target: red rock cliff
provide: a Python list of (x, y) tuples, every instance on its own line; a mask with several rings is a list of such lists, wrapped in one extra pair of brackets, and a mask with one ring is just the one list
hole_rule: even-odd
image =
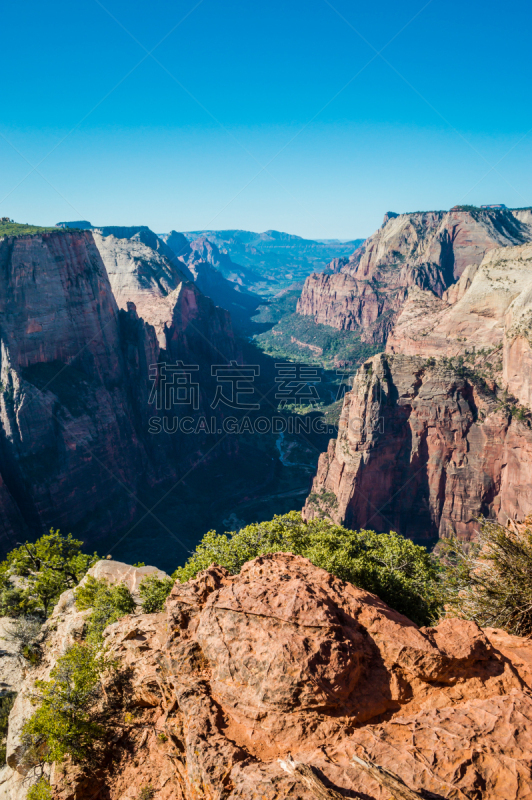
[(412, 287), (428, 290), (440, 297), (446, 289), (472, 264), (479, 264), (486, 252), (491, 248), (521, 244), (532, 239), (532, 228), (526, 221), (522, 221), (509, 211), (452, 211), (448, 212), (431, 212), (386, 216), (383, 226), (355, 251), (349, 260), (337, 274), (329, 275), (319, 273), (311, 275), (307, 280), (297, 307), (298, 313), (313, 316), (317, 322), (346, 330), (359, 330), (364, 341), (384, 342)]
[(133, 494), (144, 457), (134, 429), (125, 390), (127, 380), (122, 359), (118, 311), (103, 264), (89, 232), (60, 232), (40, 235), (0, 239), (0, 321), (2, 333), (0, 419), (0, 470), (3, 482), (3, 508), (10, 510), (6, 517), (13, 520), (13, 508), (17, 509), (15, 525), (8, 526), (4, 519), (4, 535), (13, 537), (25, 530), (39, 531), (50, 526), (85, 526), (92, 517), (105, 532), (117, 518), (130, 519), (135, 507)]
[[(212, 381), (211, 366), (239, 357), (228, 313), (217, 307), (162, 254), (139, 241), (98, 236), (98, 250), (91, 232), (60, 231), (39, 235), (0, 239), (0, 325), (1, 347), (0, 381), (0, 533), (5, 549), (21, 536), (45, 532), (51, 525), (81, 533), (88, 539), (126, 526), (136, 511), (138, 486), (181, 473), (206, 443), (201, 436), (186, 440), (180, 435), (154, 436), (148, 433), (148, 418), (158, 410), (148, 403), (154, 367), (163, 357), (199, 366), (207, 384)], [(209, 404), (215, 393), (202, 386), (198, 414), (211, 410)], [(104, 252), (111, 271), (112, 287), (100, 253)]]
[(479, 514), (494, 516), (504, 523), (509, 518), (522, 518), (532, 510), (532, 428), (512, 415), (488, 388), (473, 384), (446, 364), (417, 357), (380, 354), (361, 367), (350, 392), (346, 394), (337, 439), (330, 442), (328, 451), (320, 456), (318, 471), (303, 513), (307, 519), (324, 513), (351, 528), (367, 528), (379, 531), (395, 530), (414, 539), (444, 537), (454, 533), (465, 539), (473, 537)]

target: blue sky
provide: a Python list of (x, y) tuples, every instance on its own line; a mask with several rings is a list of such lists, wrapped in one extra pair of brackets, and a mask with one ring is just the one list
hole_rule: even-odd
[(262, 4), (241, 0), (151, 0), (90, 0), (38, 2), (23, 0), (2, 6), (2, 82), (0, 124), (0, 213), (21, 222), (52, 224), (60, 220), (85, 218), (96, 224), (147, 224), (157, 232), (209, 228), (280, 229), (311, 238), (368, 236), (381, 223), (384, 212), (447, 208), (456, 203), (503, 202), (514, 208), (532, 204), (531, 5), (521, 0), (504, 4), (490, 0), (408, 0), (368, 4), (346, 0), (272, 0)]

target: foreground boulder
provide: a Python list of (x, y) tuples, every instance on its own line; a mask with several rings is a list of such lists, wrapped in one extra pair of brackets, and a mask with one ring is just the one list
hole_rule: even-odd
[(311, 765), (322, 781), (346, 797), (387, 800), (389, 793), (350, 760), (353, 755), (374, 761), (397, 774), (412, 790), (427, 790), (442, 798), (530, 798), (532, 780), (532, 643), (497, 631), (482, 631), (472, 622), (448, 618), (433, 628), (419, 628), (371, 594), (343, 582), (299, 556), (281, 553), (259, 557), (245, 565), (237, 577), (214, 565), (186, 584), (175, 583), (164, 613), (127, 616), (107, 629), (106, 645), (121, 667), (122, 701), (116, 704), (99, 765), (53, 772), (54, 793), (63, 800), (98, 798), (125, 800), (151, 795), (161, 800), (311, 800), (313, 794), (278, 762), (292, 755), (298, 762)]

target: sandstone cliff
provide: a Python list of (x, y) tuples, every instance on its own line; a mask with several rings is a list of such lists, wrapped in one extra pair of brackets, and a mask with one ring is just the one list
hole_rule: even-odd
[(532, 228), (521, 212), (523, 219), (509, 211), (476, 210), (472, 211), (426, 212), (396, 215), (387, 214), (382, 227), (359, 247), (337, 273), (338, 265), (333, 265), (336, 274), (313, 274), (307, 279), (298, 306), (298, 313), (313, 316), (316, 322), (347, 330), (360, 330), (365, 341), (378, 343), (386, 341), (397, 315), (414, 286), (440, 296), (470, 265), (479, 264), (486, 252), (492, 248), (522, 244), (532, 239)]
[[(108, 702), (108, 734), (97, 764), (52, 771), (53, 796), (60, 800), (105, 797), (111, 800), (137, 800), (144, 788), (163, 800), (285, 800), (312, 800), (316, 796), (278, 763), (289, 756), (310, 765), (326, 784), (347, 797), (387, 800), (390, 793), (351, 761), (353, 755), (369, 759), (399, 775), (411, 789), (440, 797), (524, 800), (530, 796), (532, 732), (532, 653), (529, 641), (494, 630), (480, 630), (475, 623), (447, 618), (436, 627), (420, 629), (369, 593), (341, 581), (296, 555), (278, 554), (259, 557), (245, 565), (237, 577), (214, 565), (188, 584), (175, 584), (164, 613), (128, 615), (106, 630), (107, 652), (117, 660), (121, 680), (107, 681), (101, 702)], [(75, 612), (71, 592), (64, 594), (44, 631), (46, 662), (32, 677), (44, 675), (64, 646), (82, 636), (85, 612)], [(3, 786), (21, 787), (25, 756), (17, 735), (26, 713), (23, 699), (32, 686), (29, 676), (10, 719), (9, 764)], [(22, 800), (23, 794), (13, 791), (8, 800)]]
[(197, 358), (199, 354), (209, 348), (214, 364), (221, 358), (228, 360), (235, 357), (235, 342), (229, 315), (224, 309), (218, 307), (187, 278), (183, 271), (189, 269), (180, 261), (170, 262), (167, 257), (152, 247), (134, 238), (117, 238), (112, 234), (104, 235), (94, 232), (95, 242), (107, 270), (111, 287), (119, 307), (127, 311), (128, 303), (133, 303), (139, 317), (154, 328), (160, 348), (167, 350), (181, 360)]
[(92, 525), (106, 531), (120, 518), (126, 523), (134, 513), (136, 484), (142, 474), (145, 455), (137, 437), (127, 397), (127, 377), (122, 357), (119, 315), (104, 266), (90, 232), (62, 232), (0, 239), (0, 313), (1, 339), (0, 458), (2, 518), (4, 546), (27, 534), (56, 526), (85, 528)]
[(532, 245), (491, 249), (484, 257), (480, 266), (472, 265), (465, 270), (459, 281), (448, 289), (441, 299), (429, 292), (412, 290), (397, 320), (392, 334), (388, 340), (387, 352), (429, 356), (458, 356), (467, 351), (477, 351), (476, 361), (479, 365), (488, 358), (496, 356), (500, 363), (499, 373), (496, 377), (498, 384), (525, 405), (532, 408), (532, 352), (531, 348), (532, 298)]
[[(42, 533), (52, 526), (75, 531), (90, 540), (125, 527), (136, 513), (138, 488), (182, 473), (216, 442), (216, 436), (187, 438), (182, 435), (150, 436), (147, 423), (158, 408), (149, 402), (154, 383), (162, 390), (157, 365), (168, 359), (199, 367), (199, 401), (193, 414), (210, 414), (213, 395), (211, 367), (239, 357), (229, 315), (210, 300), (157, 248), (144, 243), (137, 234), (125, 239), (90, 231), (65, 231), (0, 239), (0, 360), (0, 549), (6, 550), (22, 537)], [(183, 413), (182, 406), (165, 408), (167, 414)]]
[(382, 354), (372, 358), (361, 367), (350, 392), (345, 395), (337, 440), (330, 441), (328, 452), (320, 456), (318, 471), (303, 513), (309, 518), (325, 513), (333, 519), (352, 528), (368, 528), (380, 531), (395, 530), (414, 539), (428, 539), (455, 534), (467, 540), (474, 535), (479, 514), (494, 517), (505, 523), (508, 518), (522, 518), (532, 510), (532, 488), (529, 477), (532, 464), (532, 431), (529, 418), (517, 418), (484, 381), (445, 362), (411, 356)]

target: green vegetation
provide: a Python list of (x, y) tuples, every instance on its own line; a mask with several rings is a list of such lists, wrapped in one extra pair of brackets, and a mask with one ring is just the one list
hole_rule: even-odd
[(382, 349), (382, 345), (375, 345), (362, 342), (359, 334), (352, 331), (341, 330), (315, 322), (313, 317), (292, 313), (283, 317), (270, 330), (255, 336), (255, 340), (264, 352), (277, 358), (329, 366), (334, 366), (339, 362), (347, 363), (351, 366), (357, 366)]
[(220, 535), (211, 530), (206, 534), (185, 566), (175, 572), (180, 581), (187, 581), (214, 562), (225, 567), (234, 575), (239, 572), (243, 564), (261, 554), (275, 552), (290, 552), (304, 556), (317, 566), (344, 580), (378, 595), (382, 600), (420, 625), (428, 624), (437, 618), (440, 607), (438, 588), (438, 567), (424, 547), (419, 546), (395, 533), (380, 534), (370, 531), (352, 531), (323, 518), (303, 523), (300, 512), (290, 512), (269, 522), (253, 524), (229, 535)]
[(258, 324), (267, 323), (276, 323), (285, 316), (295, 313), (298, 300), (301, 294), (301, 287), (294, 289), (289, 289), (272, 298), (269, 302), (260, 306), (253, 318), (253, 322)]
[(157, 574), (152, 574), (143, 579), (139, 588), (139, 592), (142, 602), (142, 609), (144, 613), (154, 613), (163, 611), (166, 598), (170, 593), (175, 581), (171, 578), (159, 578)]
[(76, 588), (75, 597), (78, 610), (93, 609), (87, 620), (84, 641), (75, 643), (60, 657), (52, 670), (48, 681), (35, 681), (36, 692), (31, 698), (37, 709), (24, 726), (22, 733), (28, 759), (32, 762), (62, 762), (67, 755), (76, 762), (86, 761), (91, 756), (95, 743), (105, 735), (105, 729), (99, 722), (96, 707), (101, 695), (101, 677), (104, 672), (115, 668), (115, 664), (106, 657), (103, 641), (103, 631), (107, 626), (135, 609), (135, 604), (127, 587), (122, 584), (110, 586), (89, 576), (83, 585)]
[(105, 628), (123, 616), (132, 613), (136, 607), (128, 587), (121, 583), (109, 586), (105, 581), (98, 580), (91, 576), (87, 576), (86, 582), (75, 590), (75, 598), (77, 610), (93, 609), (87, 621), (86, 641), (96, 648), (102, 641)]
[(39, 781), (28, 789), (27, 800), (52, 800), (52, 793), (50, 783), (46, 778), (42, 777)]
[(308, 504), (312, 506), (320, 518), (323, 519), (331, 516), (334, 511), (337, 507), (338, 503), (336, 495), (332, 492), (328, 491), (323, 488), (320, 493), (311, 492), (308, 498)]
[(442, 566), (441, 580), (442, 594), (448, 614), (476, 621), (479, 626), (501, 628), (513, 634), (527, 636), (532, 635), (532, 528), (529, 523), (523, 531), (515, 532), (493, 521), (481, 520), (479, 538), (470, 544), (454, 539), (439, 544), (439, 556)]
[(11, 551), (0, 565), (0, 615), (5, 616), (14, 616), (35, 614), (47, 617), (62, 592), (77, 585), (86, 572), (98, 559), (97, 554), (89, 555), (81, 552), (82, 542), (72, 538), (71, 534), (65, 536), (52, 528), (49, 533), (39, 538), (35, 543), (27, 542)]
[(7, 236), (18, 236), (39, 234), (55, 232), (64, 232), (64, 229), (53, 227), (44, 227), (27, 224), (24, 224), (12, 222), (0, 222), (0, 237)]
[(453, 210), (455, 210), (467, 212), (479, 212), (483, 210), (479, 207), (474, 205), (470, 205), (464, 204), (466, 205), (458, 205), (453, 207)]
[(26, 757), (39, 762), (60, 762), (68, 755), (75, 761), (83, 761), (88, 757), (96, 740), (104, 736), (104, 728), (93, 720), (93, 707), (101, 693), (100, 675), (110, 665), (89, 644), (76, 643), (61, 656), (52, 670), (48, 681), (39, 680), (35, 684), (36, 692), (31, 699), (39, 707), (23, 726), (22, 736), (26, 749)]
[(6, 745), (9, 715), (14, 703), (17, 693), (15, 692), (8, 692), (0, 697), (0, 768), (6, 763)]

